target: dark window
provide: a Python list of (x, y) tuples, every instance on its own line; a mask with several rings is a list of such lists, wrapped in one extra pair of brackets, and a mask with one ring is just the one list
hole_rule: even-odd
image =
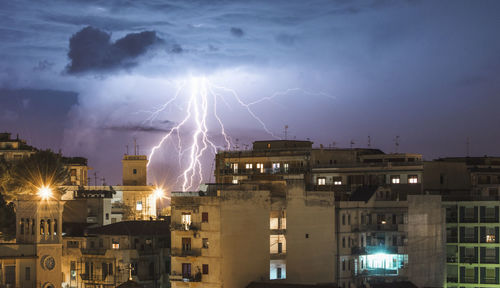
[(208, 212), (202, 212), (202, 222), (208, 222)]
[(182, 274), (183, 278), (190, 278), (191, 276), (191, 264), (189, 263), (182, 263)]
[(20, 224), (20, 234), (23, 235), (24, 233), (24, 218), (22, 218)]
[(309, 238), (309, 234), (307, 232), (305, 235), (305, 238)]
[(205, 274), (209, 274), (209, 265), (207, 264), (203, 264), (202, 267), (202, 273)]
[(28, 280), (29, 282), (30, 278), (30, 267), (25, 267), (25, 280)]
[(277, 268), (277, 279), (281, 279), (282, 277), (282, 268)]
[(131, 264), (131, 274), (136, 276), (137, 274), (138, 276), (138, 263), (134, 262), (132, 263)]
[(113, 275), (113, 265), (114, 264), (110, 263), (108, 265), (108, 273), (109, 275)]
[(283, 253), (282, 249), (283, 243), (278, 243), (278, 253)]
[(133, 169), (133, 174), (137, 174), (137, 169)]
[(149, 276), (152, 277), (154, 276), (155, 269), (154, 264), (152, 261), (149, 265)]
[(190, 251), (191, 249), (191, 238), (182, 238), (182, 250), (185, 251)]
[(342, 225), (345, 225), (345, 214), (343, 214), (342, 217)]
[(106, 213), (106, 220), (109, 220), (109, 213)]

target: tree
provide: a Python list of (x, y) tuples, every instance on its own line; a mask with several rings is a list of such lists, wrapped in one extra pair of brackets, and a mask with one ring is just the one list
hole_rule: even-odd
[(11, 201), (19, 195), (36, 193), (39, 188), (44, 187), (51, 187), (54, 192), (63, 193), (64, 191), (59, 187), (64, 184), (69, 176), (69, 172), (65, 167), (61, 156), (49, 150), (43, 150), (35, 153), (31, 156), (13, 164), (11, 168), (7, 172), (4, 180), (2, 192), (7, 201)]
[(0, 157), (0, 234), (7, 238), (15, 236), (16, 224), (15, 209), (13, 201), (20, 195), (37, 193), (37, 190), (42, 187), (51, 187), (53, 192), (60, 193), (65, 192), (59, 187), (64, 184), (69, 175), (68, 171), (63, 164), (61, 156), (49, 150), (38, 151), (30, 157), (14, 162), (8, 162), (4, 159)]

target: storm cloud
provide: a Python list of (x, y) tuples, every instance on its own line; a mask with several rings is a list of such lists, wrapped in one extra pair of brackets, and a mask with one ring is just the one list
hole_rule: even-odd
[(244, 32), (241, 28), (233, 27), (230, 30), (231, 34), (236, 37), (242, 37), (244, 36)]
[(137, 64), (136, 58), (141, 55), (145, 54), (153, 45), (164, 42), (157, 36), (155, 31), (145, 31), (138, 33), (130, 33), (112, 43), (110, 39), (112, 35), (91, 26), (87, 26), (80, 31), (73, 35), (70, 39), (68, 56), (71, 61), (67, 68), (68, 73), (78, 73), (95, 70), (109, 70), (117, 68), (123, 68), (132, 67)]

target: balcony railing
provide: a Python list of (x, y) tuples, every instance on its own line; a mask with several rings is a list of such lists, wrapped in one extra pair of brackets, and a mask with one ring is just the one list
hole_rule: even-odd
[(499, 284), (498, 280), (495, 278), (484, 278), (481, 282), (481, 284)]
[(174, 231), (199, 231), (201, 226), (200, 223), (183, 224), (181, 223), (171, 223), (171, 230)]
[(389, 269), (377, 268), (375, 269), (370, 269), (362, 270), (360, 274), (360, 275), (367, 276), (375, 275), (380, 276), (393, 276), (398, 275), (398, 270), (396, 269)]
[(486, 216), (487, 217), (481, 217), (480, 222), (483, 223), (497, 223), (498, 221), (498, 219), (494, 216), (490, 217)]
[(496, 264), (498, 263), (498, 259), (496, 257), (492, 256), (490, 257), (486, 256), (481, 258), (481, 263), (490, 264)]
[(474, 256), (464, 256), (460, 258), (460, 262), (463, 263), (478, 263), (478, 258)]
[(392, 224), (388, 223), (384, 224), (379, 223), (381, 224), (363, 224), (359, 226), (360, 231), (398, 231), (399, 224)]
[(447, 263), (457, 263), (458, 261), (458, 257), (454, 255), (448, 255), (446, 259), (447, 261)]
[(447, 282), (452, 283), (458, 283), (458, 276), (447, 276)]
[(476, 281), (475, 277), (469, 277), (465, 276), (463, 280), (464, 283), (477, 283), (477, 279)]
[(172, 275), (169, 276), (170, 281), (174, 281), (191, 282), (201, 282), (202, 280), (202, 274), (200, 273), (198, 273), (194, 275), (183, 275), (174, 271), (173, 270)]
[(105, 255), (106, 251), (106, 249), (102, 248), (95, 248), (85, 249), (81, 248), (81, 253), (85, 255)]
[(379, 245), (379, 246), (353, 247), (351, 249), (351, 254), (356, 255), (372, 254), (382, 252), (390, 254), (397, 254), (398, 252), (398, 246), (385, 246)]
[(178, 257), (196, 257), (201, 256), (201, 249), (192, 249), (188, 250), (178, 249), (172, 249), (171, 252), (171, 256)]

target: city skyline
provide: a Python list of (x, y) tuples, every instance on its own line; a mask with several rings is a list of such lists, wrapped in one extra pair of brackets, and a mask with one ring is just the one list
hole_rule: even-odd
[[(254, 105), (254, 111), (276, 136), (283, 137), (285, 124), (289, 139), (307, 139), (327, 147), (334, 142), (339, 147), (366, 147), (370, 135), (372, 147), (388, 152), (395, 152), (394, 137), (399, 136), (399, 152), (422, 153), (427, 160), (447, 156), (465, 156), (468, 145), (471, 156), (499, 155), (499, 135), (486, 129), (500, 120), (495, 108), (499, 104), (498, 81), (500, 39), (496, 36), (498, 3), (485, 1), (479, 5), (471, 1), (440, 2), (420, 1), (382, 1), (364, 2), (320, 1), (312, 3), (292, 2), (175, 2), (152, 1), (137, 3), (99, 1), (45, 2), (18, 1), (0, 4), (2, 31), (0, 85), (0, 130), (18, 134), (34, 146), (62, 152), (66, 155), (87, 157), (95, 170), (114, 184), (119, 182), (120, 160), (128, 145), (131, 153), (134, 137), (138, 140), (140, 153), (149, 155), (152, 147), (176, 124), (182, 120), (183, 99), (151, 123), (144, 123), (151, 114), (145, 113), (171, 99), (179, 85), (195, 77), (206, 77), (214, 84), (235, 89), (246, 103), (259, 101), (277, 92), (295, 89)], [(243, 149), (254, 140), (273, 139), (238, 103), (219, 103), (220, 114), (229, 135)], [(166, 146), (153, 162), (154, 180), (161, 178), (175, 179), (181, 170), (169, 156), (172, 147)], [(221, 146), (223, 142), (212, 118), (212, 135)], [(202, 164), (208, 171), (212, 165), (214, 156), (208, 156)]]

